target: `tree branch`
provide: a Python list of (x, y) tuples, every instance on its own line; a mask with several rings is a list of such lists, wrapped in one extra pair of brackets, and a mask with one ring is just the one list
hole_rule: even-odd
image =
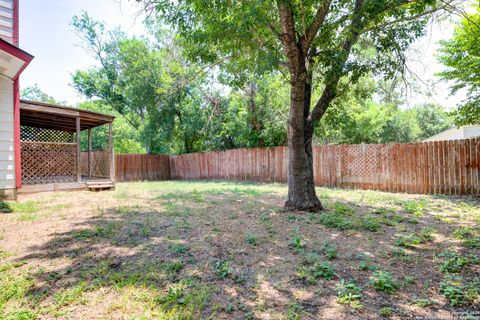
[(362, 20), (361, 10), (364, 0), (356, 0), (353, 15), (352, 15), (350, 31), (343, 44), (341, 52), (339, 54), (339, 60), (328, 74), (326, 86), (321, 97), (308, 117), (307, 120), (312, 124), (316, 123), (323, 115), (326, 111), (330, 103), (336, 97), (336, 88), (343, 73), (344, 66), (347, 61), (353, 46), (357, 41), (365, 24)]
[(317, 33), (323, 24), (329, 11), (332, 0), (325, 0), (319, 7), (313, 20), (306, 30), (304, 36), (302, 40), (302, 47), (305, 53), (315, 38)]

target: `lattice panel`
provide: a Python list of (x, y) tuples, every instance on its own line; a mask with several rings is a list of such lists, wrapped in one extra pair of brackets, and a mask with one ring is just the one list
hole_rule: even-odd
[(21, 144), (21, 158), (22, 180), (25, 185), (54, 183), (63, 182), (73, 182), (77, 180), (77, 173), (76, 144), (33, 142), (29, 142), (23, 141)]
[(342, 175), (347, 176), (351, 182), (363, 181), (361, 183), (382, 183), (385, 176), (388, 163), (388, 146), (368, 145), (364, 145), (350, 146), (343, 151), (341, 156), (343, 169)]
[[(110, 151), (92, 151), (91, 155), (92, 155), (91, 165), (92, 171), (92, 177), (101, 177), (110, 178)], [(82, 176), (89, 177), (88, 162), (88, 152), (82, 152), (81, 157), (81, 164)]]
[(110, 153), (107, 151), (95, 151), (97, 152), (93, 152), (92, 161), (92, 176), (97, 177), (110, 177)]
[(49, 142), (56, 142), (69, 143), (73, 142), (73, 134), (68, 132), (63, 131), (55, 130), (40, 128), (25, 126), (21, 126), (21, 141), (26, 141)]

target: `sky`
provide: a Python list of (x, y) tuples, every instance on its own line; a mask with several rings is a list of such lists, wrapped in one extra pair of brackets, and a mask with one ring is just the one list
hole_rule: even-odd
[[(125, 31), (132, 35), (142, 35), (145, 31), (142, 24), (142, 17), (138, 15), (140, 9), (134, 0), (20, 0), (20, 47), (36, 57), (23, 73), (21, 79), (22, 88), (36, 84), (44, 91), (59, 101), (63, 101), (70, 105), (75, 105), (84, 100), (71, 86), (71, 75), (75, 70), (88, 68), (95, 64), (94, 59), (79, 46), (80, 40), (70, 24), (72, 17), (86, 11), (93, 19), (103, 21), (108, 29), (119, 26)], [(437, 83), (431, 97), (425, 94), (408, 94), (408, 105), (412, 106), (416, 104), (433, 101), (441, 104), (448, 109), (453, 108), (457, 102), (463, 98), (460, 94), (453, 97), (449, 96), (448, 84), (438, 82), (434, 74), (443, 68), (436, 60), (435, 53), (438, 48), (438, 41), (450, 38), (453, 32), (453, 25), (448, 21), (429, 29), (428, 35), (416, 42), (410, 54), (411, 60), (409, 64), (411, 69), (426, 83)], [(426, 91), (427, 86), (420, 83), (421, 91)]]
[(94, 59), (79, 46), (80, 40), (70, 24), (73, 16), (82, 14), (85, 10), (93, 19), (104, 21), (108, 29), (118, 26), (130, 34), (141, 35), (144, 31), (141, 18), (137, 18), (139, 9), (133, 0), (20, 0), (19, 23), (20, 48), (32, 54), (35, 58), (21, 76), (21, 87), (31, 86), (35, 84), (58, 101), (64, 101), (72, 105), (84, 100), (70, 85), (71, 81), (71, 75), (75, 70), (88, 68), (95, 63)]

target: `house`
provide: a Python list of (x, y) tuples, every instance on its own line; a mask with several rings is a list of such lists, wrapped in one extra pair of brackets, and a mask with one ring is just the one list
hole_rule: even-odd
[[(17, 193), (74, 189), (85, 189), (96, 190), (114, 187), (114, 156), (112, 138), (112, 130), (113, 116), (56, 105), (20, 100), (19, 85), (19, 76), (32, 60), (33, 56), (19, 48), (19, 27), (18, 23), (19, 9), (19, 0), (0, 0), (0, 199), (16, 199)], [(92, 146), (92, 129), (104, 125), (109, 125), (108, 149), (93, 151)], [(83, 130), (88, 131), (88, 150), (81, 153), (80, 136)]]
[(18, 18), (19, 0), (1, 0), (0, 3), (0, 197), (12, 199), (16, 197), (16, 190), (21, 186), (21, 179), (18, 173), (21, 167), (20, 158), (20, 107), (19, 84), (19, 76), (34, 57), (19, 48), (19, 29)]
[(468, 126), (464, 126), (451, 128), (437, 134), (422, 141), (424, 142), (435, 141), (454, 140), (469, 139), (480, 137), (480, 125), (470, 125)]

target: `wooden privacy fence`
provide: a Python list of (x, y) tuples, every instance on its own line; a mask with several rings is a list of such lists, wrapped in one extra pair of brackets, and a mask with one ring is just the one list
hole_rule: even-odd
[[(369, 189), (397, 192), (432, 194), (480, 194), (480, 139), (431, 142), (407, 144), (353, 145), (330, 145), (314, 147), (314, 163), (315, 185), (324, 186)], [(241, 149), (170, 156), (170, 178), (175, 179), (216, 179), (260, 181), (285, 183), (287, 179), (288, 151), (287, 147)]]
[(158, 180), (170, 180), (169, 155), (129, 155), (117, 154), (115, 157), (115, 173), (116, 181), (122, 182), (123, 181), (134, 181), (149, 180), (153, 181)]

